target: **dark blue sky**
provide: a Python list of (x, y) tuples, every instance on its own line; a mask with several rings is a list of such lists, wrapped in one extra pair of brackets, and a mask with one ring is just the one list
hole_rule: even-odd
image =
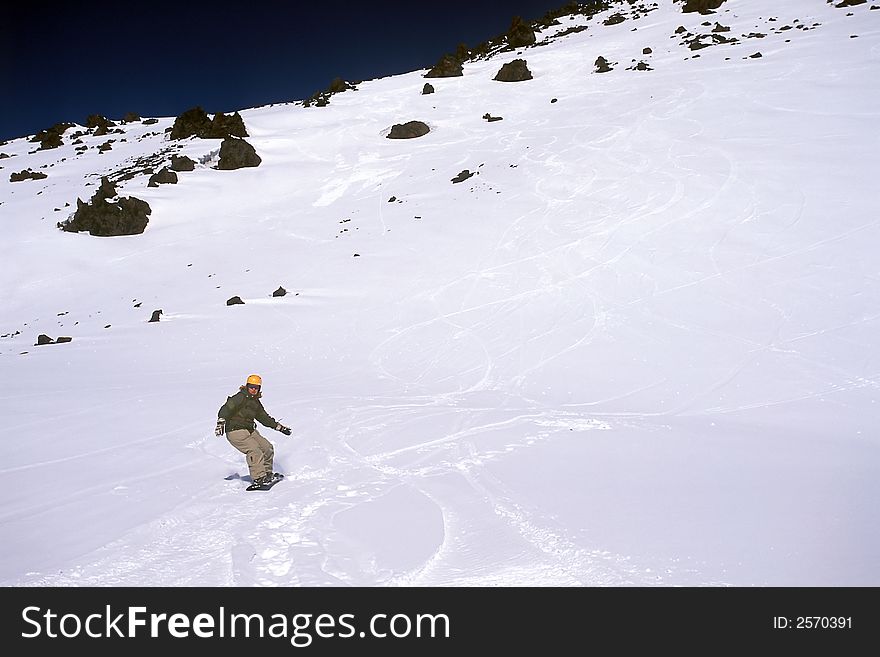
[(462, 42), (471, 47), (507, 31), (515, 14), (531, 22), (566, 4), (566, 0), (444, 0), (437, 2), (306, 3), (256, 0), (230, 3), (219, 1), (210, 3), (57, 3), (19, 2), (6, 9), (0, 25), (0, 141), (36, 133), (62, 121), (83, 124), (91, 113), (117, 120), (130, 111), (143, 116), (176, 116), (197, 104), (210, 113), (225, 112), (277, 102), (300, 100), (327, 88), (333, 79), (366, 80), (429, 67)]

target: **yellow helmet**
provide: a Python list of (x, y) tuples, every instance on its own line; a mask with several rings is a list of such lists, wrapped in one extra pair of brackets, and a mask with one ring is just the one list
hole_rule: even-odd
[(253, 375), (248, 376), (246, 383), (249, 385), (261, 386), (261, 377), (255, 374), (251, 374)]

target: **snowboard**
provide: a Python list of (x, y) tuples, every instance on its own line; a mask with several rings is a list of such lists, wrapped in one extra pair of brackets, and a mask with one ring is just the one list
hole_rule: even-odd
[(270, 490), (273, 486), (283, 479), (283, 475), (279, 473), (274, 473), (272, 480), (267, 483), (262, 485), (257, 485), (252, 483), (244, 490), (249, 491), (266, 491)]

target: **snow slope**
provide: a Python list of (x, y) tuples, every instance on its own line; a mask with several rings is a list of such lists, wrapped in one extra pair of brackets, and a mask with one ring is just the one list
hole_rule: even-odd
[[(295, 102), (240, 111), (261, 166), (231, 171), (213, 169), (220, 140), (168, 140), (174, 117), (122, 124), (124, 135), (94, 136), (47, 151), (22, 138), (0, 146), (0, 265), (5, 283), (0, 312), (0, 413), (8, 419), (0, 513), (3, 586), (880, 586), (878, 439), (880, 384), (880, 206), (875, 187), (880, 161), (880, 11), (823, 2), (730, 0), (706, 17), (665, 0), (656, 4), (617, 2), (594, 17), (569, 16), (538, 34), (540, 45), (466, 62), (463, 77), (424, 79), (425, 70), (364, 82), (318, 109)], [(119, 183), (119, 194), (144, 199), (153, 210), (143, 235), (102, 238), (55, 228), (109, 176), (155, 153), (166, 163), (173, 151), (201, 162), (174, 185), (147, 186), (147, 173)], [(262, 431), (276, 446), (276, 468), (288, 477), (268, 494), (246, 493), (245, 458), (212, 433), (218, 408), (252, 372), (262, 374), (267, 411), (294, 429), (293, 437)], [(502, 63), (525, 58), (533, 80), (494, 82)], [(423, 120), (432, 130), (418, 139), (386, 139), (392, 124)], [(735, 42), (691, 50), (695, 35), (707, 43), (717, 22)], [(46, 179), (9, 182), (10, 174), (27, 169), (48, 174)], [(72, 341), (35, 347), (39, 334)], [(599, 55), (612, 62), (613, 71), (596, 73)], [(451, 180), (464, 169), (476, 174), (458, 184)]]

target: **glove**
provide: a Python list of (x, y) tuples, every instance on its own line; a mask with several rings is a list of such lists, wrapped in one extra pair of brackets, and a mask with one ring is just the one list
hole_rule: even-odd
[(225, 432), (225, 426), (226, 420), (223, 418), (218, 418), (217, 423), (215, 429), (215, 436), (223, 436)]
[(277, 423), (275, 429), (285, 435), (291, 435), (291, 430), (290, 428), (285, 426), (280, 423)]

